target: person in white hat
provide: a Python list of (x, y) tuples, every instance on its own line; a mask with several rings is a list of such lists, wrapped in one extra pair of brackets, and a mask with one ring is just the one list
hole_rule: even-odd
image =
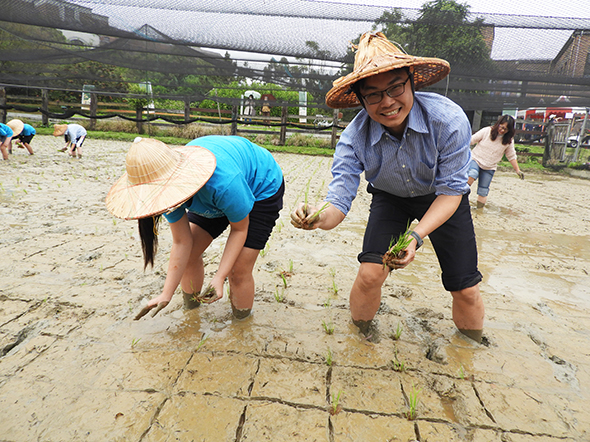
[[(139, 319), (153, 309), (152, 316), (169, 304), (178, 285), (182, 288), (185, 308), (190, 309), (222, 298), (225, 278), (229, 281), (231, 307), (234, 315), (238, 320), (249, 316), (253, 305), (255, 289), (253, 270), (256, 259), (266, 244), (281, 210), (284, 191), (284, 183), (281, 169), (269, 151), (239, 136), (207, 136), (193, 140), (184, 147), (172, 149), (158, 140), (137, 138), (126, 155), (126, 172), (111, 188), (106, 198), (107, 209), (115, 216), (125, 219), (138, 219), (145, 267), (153, 264), (157, 246), (157, 227), (161, 214), (169, 221), (173, 240), (166, 279), (162, 292), (148, 302), (134, 319)], [(230, 232), (216, 273), (203, 292), (204, 276), (203, 251), (230, 225)]]
[[(467, 175), (471, 158), (470, 148), (471, 130), (468, 118), (459, 106), (441, 95), (415, 91), (443, 79), (450, 71), (450, 65), (442, 59), (417, 57), (406, 54), (379, 32), (362, 35), (355, 58), (353, 72), (336, 80), (326, 97), (326, 104), (333, 108), (364, 107), (343, 132), (336, 147), (332, 169), (333, 179), (330, 184), (324, 210), (300, 204), (291, 215), (292, 225), (306, 229), (332, 229), (343, 221), (356, 195), (360, 181), (360, 174), (364, 172), (372, 202), (362, 250), (358, 257), (360, 266), (350, 294), (350, 308), (353, 321), (366, 337), (378, 332), (373, 320), (380, 305), (382, 287), (391, 269), (403, 269), (413, 261), (425, 237), (429, 236), (441, 266), (443, 284), (453, 297), (452, 314), (455, 325), (464, 335), (481, 342), (485, 309), (478, 287), (483, 275), (478, 271), (476, 242), (468, 198), (469, 188)], [(397, 239), (415, 220), (419, 221), (409, 233), (411, 241), (400, 258), (383, 264), (392, 239)]]

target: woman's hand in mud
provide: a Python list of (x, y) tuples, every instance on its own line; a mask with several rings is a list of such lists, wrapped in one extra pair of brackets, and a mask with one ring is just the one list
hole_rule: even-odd
[(321, 217), (321, 213), (318, 215), (315, 214), (321, 209), (318, 207), (312, 206), (308, 204), (303, 203), (299, 203), (295, 210), (291, 214), (291, 223), (294, 227), (299, 228), (306, 230), (313, 230), (317, 228)]
[(171, 298), (162, 294), (157, 297), (150, 300), (146, 306), (142, 308), (142, 310), (135, 316), (134, 320), (138, 320), (153, 310), (151, 317), (153, 317), (163, 309), (169, 304)]
[(211, 280), (211, 283), (197, 296), (197, 300), (203, 303), (209, 304), (217, 301), (223, 297), (223, 281), (220, 285)]

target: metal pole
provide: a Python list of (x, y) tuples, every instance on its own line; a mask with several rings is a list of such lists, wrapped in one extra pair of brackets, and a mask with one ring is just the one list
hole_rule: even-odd
[(586, 108), (586, 112), (579, 135), (578, 140), (578, 141), (574, 154), (573, 158), (573, 162), (577, 162), (580, 148), (582, 143), (583, 143), (586, 130), (587, 123), (588, 117), (590, 110), (590, 108)]

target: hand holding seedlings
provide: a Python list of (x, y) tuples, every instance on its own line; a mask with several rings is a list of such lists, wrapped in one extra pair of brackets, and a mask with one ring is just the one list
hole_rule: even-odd
[(321, 214), (329, 207), (329, 203), (325, 203), (321, 208), (304, 203), (300, 203), (291, 215), (291, 223), (293, 226), (307, 230), (312, 230), (318, 228), (318, 223), (321, 219)]
[(383, 265), (388, 267), (392, 270), (404, 268), (415, 258), (417, 241), (411, 236), (411, 231), (406, 229), (406, 232), (402, 233), (395, 242), (393, 237), (390, 243), (388, 250), (383, 256)]
[(218, 300), (222, 298), (221, 297), (215, 287), (208, 285), (199, 295), (195, 296), (195, 300), (200, 302), (209, 304)]

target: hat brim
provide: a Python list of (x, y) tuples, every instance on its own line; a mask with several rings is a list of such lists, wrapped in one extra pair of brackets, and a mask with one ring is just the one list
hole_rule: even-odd
[(11, 129), (13, 132), (13, 136), (15, 137), (19, 135), (22, 131), (24, 127), (24, 123), (21, 120), (17, 119), (13, 119), (6, 123)]
[(54, 127), (53, 137), (54, 136), (59, 136), (64, 135), (67, 130), (67, 125), (63, 125), (62, 127), (60, 124), (60, 127)]
[(334, 81), (333, 88), (326, 94), (326, 103), (329, 107), (337, 109), (350, 108), (356, 107), (361, 105), (355, 93), (351, 90), (351, 86), (358, 81), (365, 78), (385, 72), (406, 67), (413, 67), (414, 86), (416, 90), (436, 83), (446, 77), (450, 72), (450, 66), (448, 62), (438, 58), (418, 57), (402, 54), (393, 54), (389, 55), (383, 55), (371, 60), (371, 67), (365, 66), (353, 71), (353, 72)]
[(164, 213), (180, 205), (194, 195), (211, 177), (216, 167), (216, 157), (209, 151), (197, 145), (173, 149), (182, 154), (182, 160), (173, 172), (165, 179), (147, 183), (134, 185), (128, 182), (127, 172), (112, 186), (106, 198), (107, 209), (116, 217), (128, 220), (144, 218)]

